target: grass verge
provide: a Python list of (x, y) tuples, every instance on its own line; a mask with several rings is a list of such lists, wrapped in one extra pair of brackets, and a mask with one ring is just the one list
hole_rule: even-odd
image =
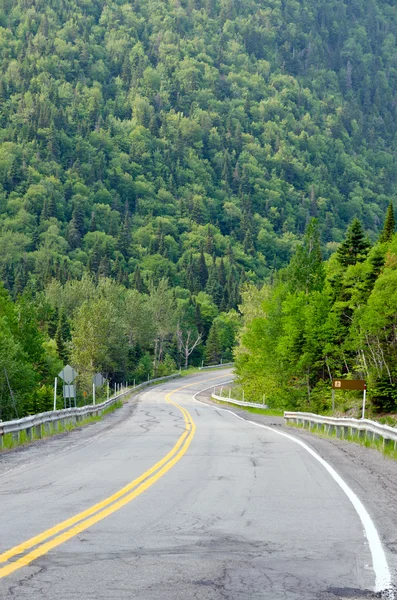
[(308, 428), (303, 425), (290, 423), (288, 426), (293, 428), (305, 430), (312, 434), (325, 439), (339, 439), (358, 444), (361, 446), (375, 449), (382, 453), (386, 457), (397, 461), (397, 449), (394, 448), (394, 442), (381, 439), (373, 439), (368, 437), (364, 437), (358, 434), (349, 434), (342, 437), (338, 437), (335, 431), (327, 432), (323, 429), (317, 427), (309, 430)]

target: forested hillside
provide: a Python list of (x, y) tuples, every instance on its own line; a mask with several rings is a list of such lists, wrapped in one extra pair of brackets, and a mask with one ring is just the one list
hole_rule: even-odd
[[(234, 332), (241, 285), (247, 280), (257, 284), (288, 263), (312, 216), (317, 218), (323, 254), (327, 258), (344, 236), (348, 224), (358, 216), (371, 242), (376, 241), (387, 205), (396, 191), (397, 14), (391, 0), (246, 0), (127, 1), (4, 0), (0, 13), (0, 274), (10, 297), (1, 296), (18, 316), (23, 302), (29, 305), (47, 356), (76, 360), (74, 337), (92, 301), (106, 298), (107, 281), (113, 280), (123, 299), (136, 292), (148, 308), (159, 289), (173, 298), (173, 321), (165, 333), (147, 334), (143, 347), (130, 335), (122, 313), (123, 362), (107, 357), (78, 359), (84, 371), (105, 370), (114, 378), (132, 374), (147, 353), (155, 371), (167, 356), (176, 363), (183, 361), (177, 313), (185, 303), (194, 317), (186, 328), (192, 339), (202, 335), (192, 357), (195, 362), (230, 356), (231, 338), (210, 330), (214, 319), (226, 320)], [(26, 394), (50, 384), (51, 376), (21, 347), (22, 354), (35, 373), (35, 383)], [(65, 299), (74, 287), (83, 289), (77, 302)], [(23, 343), (9, 322), (5, 326), (17, 345)], [(8, 398), (8, 386), (1, 368), (2, 394)]]
[[(268, 403), (274, 406), (308, 409), (312, 412), (321, 412), (331, 407), (331, 380), (341, 378), (366, 380), (373, 412), (395, 412), (397, 408), (397, 354), (396, 341), (397, 291), (397, 238), (393, 206), (389, 205), (384, 229), (377, 244), (371, 247), (358, 220), (353, 221), (343, 242), (325, 264), (322, 260), (318, 227), (316, 219), (309, 223), (304, 239), (286, 268), (279, 271), (274, 282), (259, 289), (251, 285), (245, 289), (241, 308), (244, 322), (236, 355), (237, 372), (248, 398), (261, 398), (265, 393)], [(349, 407), (349, 399), (342, 392), (341, 403)]]

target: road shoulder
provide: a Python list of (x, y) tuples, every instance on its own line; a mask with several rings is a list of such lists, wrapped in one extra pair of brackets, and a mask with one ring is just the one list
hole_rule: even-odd
[(222, 407), (218, 404), (212, 402), (208, 394), (201, 394), (198, 399), (213, 407), (226, 409), (244, 419), (268, 426), (277, 429), (302, 440), (332, 466), (358, 496), (365, 506), (375, 523), (388, 556), (389, 564), (394, 580), (397, 574), (397, 461), (388, 458), (375, 449), (364, 447), (354, 443), (343, 440), (319, 437), (304, 430), (285, 426), (284, 419), (277, 417), (269, 417), (251, 413), (229, 406)]

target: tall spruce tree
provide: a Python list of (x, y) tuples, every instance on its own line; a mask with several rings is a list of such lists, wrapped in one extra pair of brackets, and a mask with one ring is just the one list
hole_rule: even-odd
[(345, 240), (342, 242), (337, 251), (337, 257), (340, 264), (345, 267), (364, 261), (370, 248), (370, 244), (366, 238), (361, 224), (358, 219), (354, 219), (348, 229)]
[(387, 211), (383, 230), (379, 240), (381, 243), (390, 241), (393, 236), (395, 232), (396, 223), (395, 219), (393, 203), (390, 201)]
[(200, 284), (202, 291), (205, 287), (208, 279), (208, 270), (205, 259), (204, 253), (203, 246), (201, 246), (200, 257), (199, 256), (198, 269), (198, 276)]
[(217, 325), (213, 323), (210, 329), (206, 345), (206, 349), (205, 353), (208, 364), (219, 364), (222, 357), (222, 348)]

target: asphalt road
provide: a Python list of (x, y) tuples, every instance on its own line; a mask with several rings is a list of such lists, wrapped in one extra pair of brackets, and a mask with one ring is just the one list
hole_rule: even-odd
[[(349, 499), (320, 463), (302, 447), (272, 431), (259, 428), (216, 407), (194, 402), (192, 395), (213, 383), (228, 379), (228, 372), (211, 372), (169, 382), (146, 391), (98, 424), (0, 456), (0, 562), (0, 598), (74, 600), (257, 600), (319, 600), (372, 597), (375, 579), (370, 550), (359, 518)], [(44, 533), (23, 548), (18, 546)], [(133, 482), (123, 494), (116, 492)], [(102, 506), (89, 509), (107, 498)]]

